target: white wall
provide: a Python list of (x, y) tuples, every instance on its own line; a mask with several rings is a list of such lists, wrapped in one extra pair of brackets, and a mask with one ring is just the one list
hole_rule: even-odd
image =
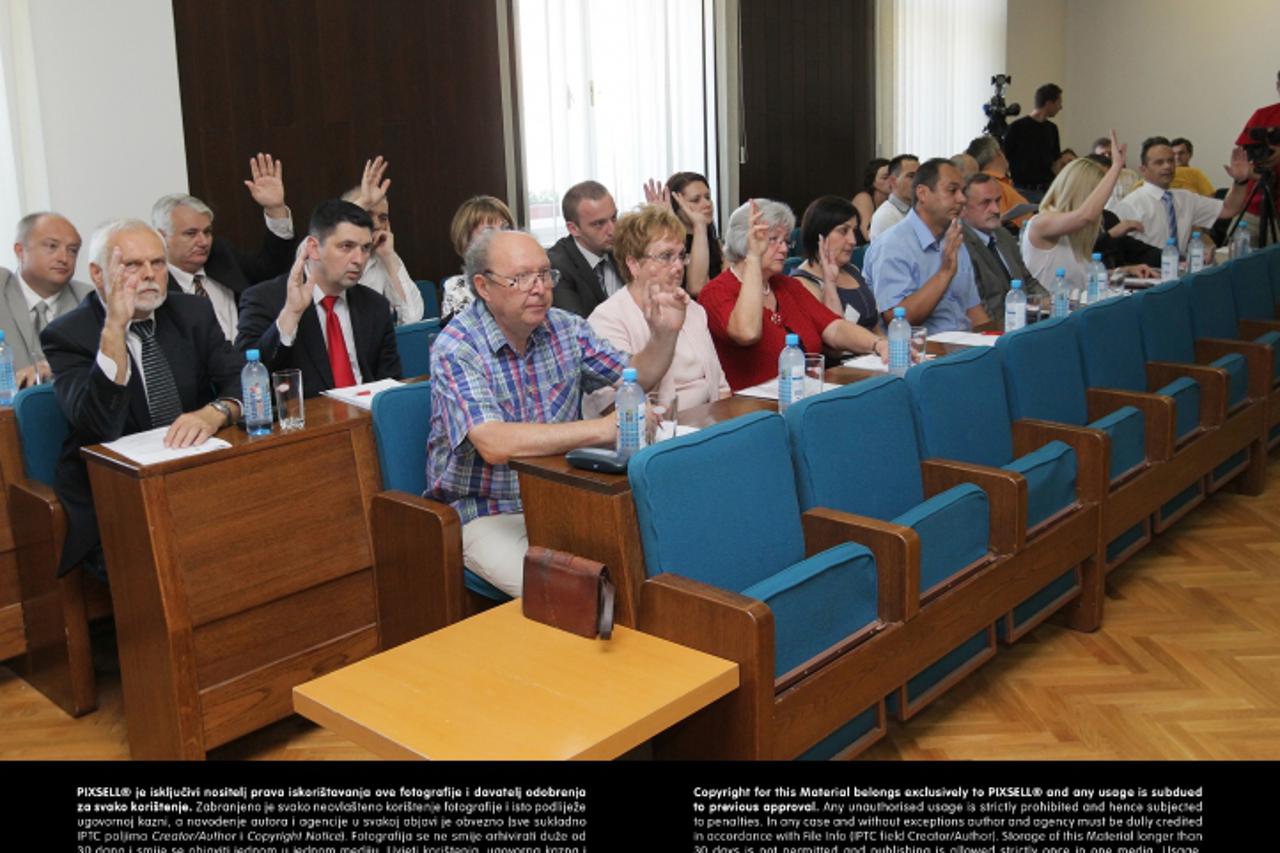
[[(1065, 87), (1066, 50), (1067, 44), (1065, 37), (1068, 6), (1067, 0), (1009, 0), (1007, 12), (1007, 72), (1014, 80), (1005, 95), (1009, 103), (1018, 102), (1022, 108), (1021, 115), (1027, 115), (1034, 107), (1034, 92), (1041, 84), (1054, 83)], [(1058, 125), (1063, 144), (1071, 148), (1075, 143), (1068, 142), (1076, 100), (1071, 93), (1064, 93), (1064, 111), (1053, 120)]]
[[(1066, 62), (1064, 119), (1070, 115), (1069, 132), (1063, 134), (1063, 144), (1080, 149), (1113, 126), (1130, 148), (1129, 165), (1137, 166), (1141, 140), (1150, 135), (1185, 136), (1197, 146), (1193, 162), (1220, 186), (1226, 179), (1221, 167), (1228, 160), (1234, 139), (1255, 108), (1278, 101), (1275, 84), (1280, 58), (1274, 47), (1280, 28), (1280, 4), (1273, 0), (1232, 0), (1228, 4), (1162, 0), (1070, 0), (1065, 30)], [(1026, 0), (1011, 0), (1011, 5), (1021, 5)]]
[[(21, 206), (25, 210), (52, 208), (69, 217), (86, 240), (100, 222), (124, 216), (148, 218), (152, 203), (163, 194), (188, 190), (171, 0), (112, 0), (108, 4), (78, 0), (8, 0), (9, 39), (12, 49), (17, 131)], [(8, 233), (0, 235), (0, 264), (11, 264)], [(87, 280), (87, 260), (83, 252), (76, 277)]]

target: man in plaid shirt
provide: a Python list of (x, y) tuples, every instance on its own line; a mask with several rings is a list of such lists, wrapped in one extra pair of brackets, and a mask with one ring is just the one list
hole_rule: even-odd
[(432, 415), (427, 450), (427, 497), (449, 503), (458, 511), (463, 527), (463, 557), (468, 568), (513, 597), (520, 595), (527, 537), (516, 475), (506, 464), (511, 458), (556, 454), (583, 446), (612, 444), (616, 435), (616, 415), (580, 420), (582, 394), (619, 381), (624, 367), (635, 367), (642, 387), (655, 388), (669, 368), (689, 297), (682, 291), (649, 294), (652, 307), (647, 319), (654, 335), (644, 350), (631, 357), (595, 334), (584, 318), (552, 307), (552, 291), (558, 276), (542, 247), (529, 234), (491, 229), (478, 237), (468, 250), (463, 271), (478, 298), (447, 325), (431, 347)]

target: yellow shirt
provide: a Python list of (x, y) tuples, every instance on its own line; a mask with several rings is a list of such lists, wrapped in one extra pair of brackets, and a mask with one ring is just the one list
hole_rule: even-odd
[(1203, 196), (1214, 197), (1216, 189), (1204, 172), (1195, 167), (1187, 166), (1177, 166), (1170, 187), (1172, 189), (1186, 189)]

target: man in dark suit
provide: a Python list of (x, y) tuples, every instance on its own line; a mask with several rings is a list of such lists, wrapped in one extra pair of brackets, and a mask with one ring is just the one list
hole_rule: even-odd
[(245, 184), (254, 200), (263, 208), (267, 228), (262, 246), (256, 254), (243, 253), (225, 239), (212, 234), (213, 211), (200, 199), (184, 194), (168, 194), (157, 201), (151, 210), (152, 225), (165, 236), (169, 262), (169, 292), (182, 292), (208, 298), (228, 342), (235, 339), (238, 323), (238, 303), (243, 292), (253, 284), (286, 272), (294, 257), (295, 240), (291, 212), (285, 204), (281, 162), (261, 152), (250, 160), (251, 178)]
[(586, 317), (601, 303), (624, 285), (612, 257), (617, 211), (614, 201), (606, 188), (596, 181), (586, 181), (569, 188), (562, 200), (562, 212), (570, 235), (561, 239), (546, 252), (552, 266), (561, 272), (561, 278), (554, 291), (553, 306)]
[(18, 388), (50, 378), (51, 372), (40, 347), (39, 334), (53, 319), (74, 309), (87, 293), (93, 290), (92, 286), (72, 279), (81, 245), (80, 234), (67, 219), (56, 213), (39, 211), (23, 217), (18, 224), (14, 246), (19, 265), (14, 273), (0, 267), (0, 330), (4, 331), (6, 344), (12, 354)]
[(68, 529), (59, 571), (61, 575), (84, 560), (91, 570), (100, 571), (98, 531), (86, 466), (80, 455), (81, 446), (109, 441), (137, 432), (166, 426), (165, 445), (182, 448), (202, 443), (215, 432), (240, 417), (240, 373), (245, 360), (224, 338), (206, 299), (168, 292), (165, 246), (161, 236), (141, 220), (120, 220), (98, 228), (90, 242), (90, 275), (98, 292), (49, 325), (40, 337), (54, 374), (56, 397), (70, 427), (56, 471), (55, 490), (67, 511)]
[(1047, 291), (1030, 272), (1023, 261), (1017, 241), (1001, 224), (1001, 188), (996, 178), (984, 171), (969, 177), (965, 187), (966, 202), (961, 214), (963, 238), (970, 257), (983, 306), (991, 319), (1004, 317), (1004, 301), (1012, 279), (1022, 279), (1024, 291), (1029, 298), (1047, 296)]
[(357, 287), (372, 248), (372, 220), (365, 210), (349, 202), (335, 199), (321, 203), (311, 217), (309, 232), (289, 273), (250, 288), (243, 297), (236, 346), (242, 350), (258, 348), (262, 362), (271, 370), (300, 368), (305, 396), (314, 396), (326, 390), (400, 376), (401, 370), (389, 301), (369, 288)]

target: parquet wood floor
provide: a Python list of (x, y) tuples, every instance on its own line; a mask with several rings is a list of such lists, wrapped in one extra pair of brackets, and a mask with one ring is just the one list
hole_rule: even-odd
[[(1047, 623), (1014, 647), (1002, 647), (997, 657), (907, 725), (892, 724), (887, 738), (864, 756), (869, 759), (1280, 759), (1280, 460), (1271, 461), (1267, 492), (1255, 499), (1224, 492), (1213, 497), (1109, 578), (1104, 627), (1094, 634), (1079, 634)], [(118, 674), (100, 677), (100, 710), (73, 721), (6, 668), (0, 666), (0, 759), (124, 759), (128, 754)], [(370, 754), (296, 716), (213, 751), (210, 759), (364, 759)]]

